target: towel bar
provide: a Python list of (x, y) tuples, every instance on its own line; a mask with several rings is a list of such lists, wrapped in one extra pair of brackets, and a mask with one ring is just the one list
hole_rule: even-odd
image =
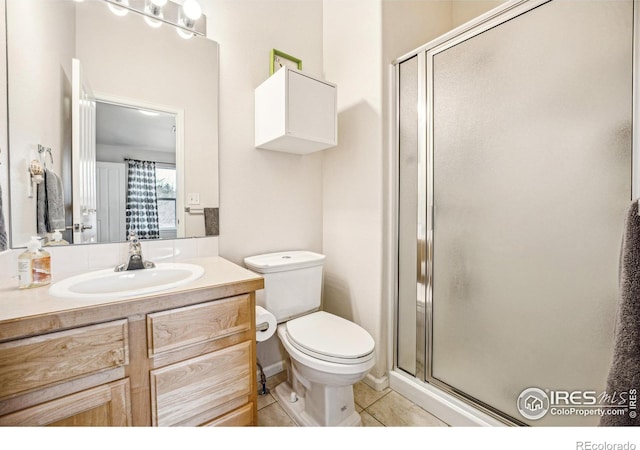
[(202, 207), (185, 207), (185, 212), (192, 214), (204, 214), (204, 208)]

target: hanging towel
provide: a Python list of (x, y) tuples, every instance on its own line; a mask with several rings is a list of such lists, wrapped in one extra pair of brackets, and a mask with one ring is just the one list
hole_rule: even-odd
[(44, 181), (38, 184), (36, 189), (37, 201), (37, 235), (43, 235), (47, 233), (46, 219), (47, 213), (47, 206), (46, 191)]
[(0, 185), (0, 252), (4, 251), (8, 249), (8, 244), (7, 235), (4, 217), (3, 205), (2, 194), (2, 189)]
[[(640, 217), (638, 207), (639, 203), (636, 199), (628, 209), (619, 262), (619, 295), (614, 335), (614, 342), (613, 359), (607, 381), (607, 393), (612, 396), (614, 392), (619, 395), (635, 389), (640, 398)], [(628, 411), (623, 415), (604, 415), (600, 421), (600, 426), (640, 426), (640, 404), (638, 409), (634, 411)]]
[(45, 181), (44, 183), (46, 188), (48, 232), (54, 232), (56, 229), (61, 230), (65, 229), (64, 195), (62, 181), (56, 173), (47, 169), (45, 172)]
[(64, 201), (62, 181), (59, 176), (47, 168), (45, 171), (44, 181), (37, 186), (37, 234), (43, 234), (57, 230), (65, 230), (65, 222)]
[(204, 210), (205, 232), (205, 236), (219, 236), (219, 208), (209, 208), (205, 207)]

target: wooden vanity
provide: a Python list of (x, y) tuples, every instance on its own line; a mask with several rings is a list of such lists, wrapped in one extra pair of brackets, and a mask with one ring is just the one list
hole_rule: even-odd
[(57, 298), (49, 296), (47, 287), (19, 291), (15, 279), (0, 283), (0, 425), (5, 426), (232, 426), (257, 425), (255, 325), (255, 291), (264, 288), (263, 278), (218, 256), (187, 261), (204, 266), (206, 274), (186, 286), (143, 297), (103, 301)]

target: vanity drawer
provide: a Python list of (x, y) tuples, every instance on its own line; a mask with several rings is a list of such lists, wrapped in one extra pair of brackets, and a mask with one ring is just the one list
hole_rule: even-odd
[(251, 329), (253, 317), (251, 309), (250, 295), (246, 294), (221, 300), (149, 314), (147, 316), (147, 327), (149, 351), (150, 357), (157, 354), (193, 344), (210, 341), (225, 336)]
[(127, 365), (129, 361), (127, 320), (121, 320), (7, 342), (0, 344), (0, 398), (6, 397), (97, 372)]
[(250, 426), (254, 425), (253, 421), (254, 413), (254, 403), (247, 403), (241, 407), (221, 417), (203, 425), (203, 426), (210, 427)]
[[(246, 341), (236, 345), (162, 368), (151, 371), (152, 422), (154, 426), (170, 426), (188, 423), (191, 418), (198, 416), (202, 418), (202, 423), (226, 413), (218, 408), (236, 398), (250, 395), (252, 391), (252, 381), (253, 359), (251, 341)], [(211, 413), (207, 420), (207, 412)]]

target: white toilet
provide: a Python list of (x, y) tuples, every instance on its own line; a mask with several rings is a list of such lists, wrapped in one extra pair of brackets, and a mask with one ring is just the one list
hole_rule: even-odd
[(246, 267), (264, 276), (265, 289), (257, 292), (256, 303), (275, 315), (278, 323), (277, 334), (289, 356), (287, 363), (288, 380), (275, 387), (275, 393), (281, 405), (299, 426), (361, 426), (361, 416), (355, 411), (353, 385), (364, 378), (374, 364), (374, 340), (367, 331), (354, 323), (329, 313), (320, 311), (324, 255), (306, 251), (290, 251), (248, 257), (244, 260)]

